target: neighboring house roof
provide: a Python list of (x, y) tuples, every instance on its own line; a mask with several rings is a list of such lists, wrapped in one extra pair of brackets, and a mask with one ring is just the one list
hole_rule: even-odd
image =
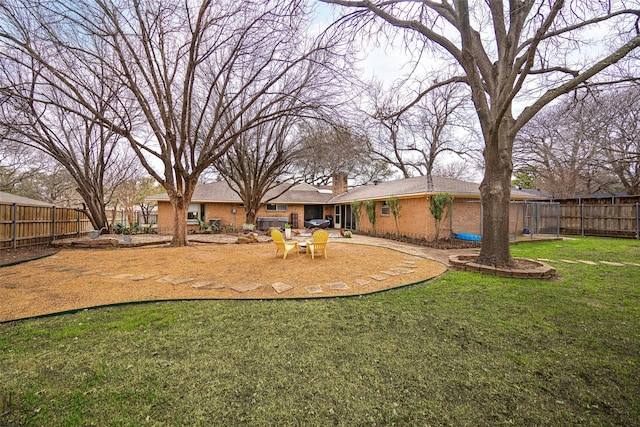
[[(447, 178), (437, 177), (432, 178), (433, 187), (429, 190), (426, 177), (421, 176), (404, 179), (382, 182), (352, 188), (347, 192), (334, 197), (325, 187), (318, 188), (306, 183), (297, 184), (275, 198), (272, 198), (283, 191), (288, 184), (284, 183), (269, 191), (265, 197), (270, 203), (331, 204), (349, 203), (356, 200), (367, 200), (384, 199), (394, 196), (403, 197), (420, 196), (445, 192), (450, 193), (453, 197), (472, 198), (479, 198), (479, 184)], [(192, 203), (216, 202), (221, 203), (242, 203), (241, 199), (226, 182), (220, 181), (212, 183), (197, 185), (192, 198)], [(512, 188), (511, 195), (512, 200), (542, 200), (548, 198), (540, 194), (532, 194)], [(147, 198), (148, 200), (169, 201), (168, 195), (165, 193)]]
[(14, 203), (24, 205), (50, 206), (54, 206), (54, 204), (32, 199), (25, 197), (19, 196), (4, 192), (0, 192), (0, 203)]
[(602, 193), (580, 194), (576, 195), (573, 197), (558, 198), (554, 198), (555, 201), (562, 200), (573, 200), (596, 199), (603, 199), (626, 198), (640, 198), (640, 195), (630, 195), (625, 192), (616, 192), (614, 193)]
[(546, 191), (537, 189), (526, 189), (515, 187), (513, 189), (512, 187), (512, 192), (516, 190), (520, 192), (528, 194), (537, 198), (551, 199), (552, 197), (550, 193)]

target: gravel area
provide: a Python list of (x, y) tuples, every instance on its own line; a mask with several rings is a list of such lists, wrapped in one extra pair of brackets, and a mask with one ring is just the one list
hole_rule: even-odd
[(63, 249), (54, 255), (0, 269), (0, 321), (4, 321), (96, 306), (128, 302), (181, 299), (244, 299), (311, 298), (334, 296), (361, 295), (423, 281), (442, 274), (448, 268), (445, 264), (422, 257), (415, 251), (346, 243), (344, 239), (329, 240), (328, 259), (318, 256), (313, 261), (309, 255), (290, 253), (286, 259), (274, 256), (275, 245), (268, 242), (242, 245), (213, 243), (197, 243), (181, 248), (161, 246), (125, 247), (111, 247), (96, 249)]

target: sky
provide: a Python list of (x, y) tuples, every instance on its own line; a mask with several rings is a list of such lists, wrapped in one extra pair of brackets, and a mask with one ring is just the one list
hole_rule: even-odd
[[(398, 47), (376, 47), (372, 44), (362, 46), (361, 52), (366, 54), (366, 58), (359, 64), (364, 73), (365, 77), (376, 78), (390, 83), (394, 80), (401, 77), (405, 71), (403, 68), (409, 59), (402, 48)], [(315, 2), (315, 14), (316, 28), (324, 29), (334, 21), (345, 8), (326, 4), (319, 2)]]

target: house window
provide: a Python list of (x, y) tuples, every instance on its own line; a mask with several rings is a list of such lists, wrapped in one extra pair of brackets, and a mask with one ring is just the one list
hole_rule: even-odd
[(285, 204), (267, 204), (266, 206), (266, 210), (269, 211), (287, 211), (287, 205)]
[(198, 221), (203, 218), (202, 212), (203, 210), (201, 204), (190, 204), (188, 209), (187, 216), (187, 223), (190, 224), (198, 224)]
[(381, 210), (381, 215), (386, 216), (390, 215), (390, 209), (387, 201), (383, 201), (382, 203)]

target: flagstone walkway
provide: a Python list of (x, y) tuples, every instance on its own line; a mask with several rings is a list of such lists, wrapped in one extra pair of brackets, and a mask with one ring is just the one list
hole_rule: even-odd
[(602, 260), (597, 262), (593, 261), (585, 260), (577, 260), (557, 259), (537, 258), (537, 260), (546, 263), (555, 264), (555, 263), (578, 264), (583, 264), (593, 266), (600, 265), (598, 264), (611, 266), (622, 267), (627, 266), (640, 267), (640, 263), (624, 262), (615, 262)]

